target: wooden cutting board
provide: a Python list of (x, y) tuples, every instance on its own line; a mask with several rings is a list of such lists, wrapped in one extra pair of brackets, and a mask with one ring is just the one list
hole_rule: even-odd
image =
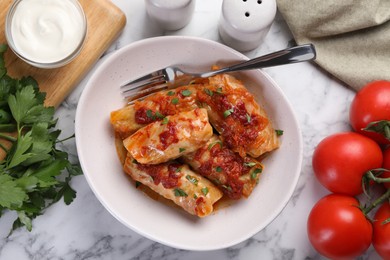
[[(70, 63), (61, 68), (51, 69), (40, 69), (31, 66), (21, 60), (9, 49), (5, 56), (7, 69), (10, 76), (17, 78), (24, 76), (32, 76), (38, 81), (41, 91), (46, 92), (46, 105), (58, 107), (57, 106), (63, 101), (95, 63), (104, 52), (108, 48), (121, 32), (126, 23), (126, 17), (122, 11), (109, 0), (79, 0), (83, 8), (87, 18), (88, 28), (87, 36), (85, 44), (79, 56)], [(6, 43), (4, 31), (6, 14), (13, 0), (0, 0), (0, 43)]]

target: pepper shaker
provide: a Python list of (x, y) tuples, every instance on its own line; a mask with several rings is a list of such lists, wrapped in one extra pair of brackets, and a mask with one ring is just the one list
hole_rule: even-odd
[(276, 0), (223, 0), (222, 9), (219, 25), (219, 34), (224, 43), (239, 51), (248, 51), (254, 49), (259, 46), (267, 34), (275, 17), (277, 9)]
[(195, 4), (195, 0), (145, 0), (146, 10), (150, 18), (156, 21), (160, 27), (166, 30), (177, 30), (182, 28), (188, 24), (192, 17), (194, 10)]

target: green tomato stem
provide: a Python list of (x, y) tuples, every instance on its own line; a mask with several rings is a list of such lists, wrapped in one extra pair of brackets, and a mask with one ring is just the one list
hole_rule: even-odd
[(367, 215), (369, 212), (382, 203), (390, 198), (390, 189), (386, 189), (388, 190), (381, 196), (377, 199), (371, 204), (369, 206), (362, 209), (363, 213), (363, 214)]
[(382, 168), (377, 168), (379, 169), (374, 169), (367, 172), (367, 177), (377, 183), (385, 183), (390, 182), (390, 178), (383, 178), (375, 176), (373, 172), (374, 171), (379, 173), (378, 175), (382, 174), (384, 172), (390, 172), (390, 170)]
[(388, 123), (386, 126), (385, 124), (384, 130), (384, 134), (387, 139), (390, 139), (390, 127)]
[(379, 120), (381, 121), (376, 121), (369, 123), (365, 128), (361, 129), (368, 132), (373, 132), (377, 133), (381, 135), (388, 140), (390, 140), (390, 121), (388, 120)]

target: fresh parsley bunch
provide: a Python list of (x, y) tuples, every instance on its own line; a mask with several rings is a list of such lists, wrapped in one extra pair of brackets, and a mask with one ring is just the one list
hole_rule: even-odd
[(7, 45), (0, 45), (0, 217), (5, 210), (16, 211), (18, 218), (14, 221), (13, 230), (24, 225), (30, 232), (32, 228), (32, 219), (42, 214), (47, 207), (63, 198), (67, 205), (71, 203), (76, 196), (76, 192), (71, 187), (69, 183), (73, 176), (81, 174), (80, 166), (71, 164), (66, 153), (55, 148), (61, 131), (53, 129), (58, 121), (54, 119), (54, 107), (44, 107), (45, 93), (40, 92), (36, 81), (31, 77), (24, 77), (20, 79), (14, 79), (7, 75), (4, 59), (4, 54), (7, 49)]

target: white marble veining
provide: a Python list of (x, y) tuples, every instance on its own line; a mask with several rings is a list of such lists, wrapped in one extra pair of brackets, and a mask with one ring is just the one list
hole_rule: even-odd
[[(49, 208), (44, 215), (36, 218), (33, 222), (33, 231), (29, 232), (22, 228), (15, 231), (11, 236), (6, 237), (15, 215), (9, 212), (4, 214), (0, 220), (0, 260), (16, 259), (20, 260), (29, 259), (45, 260), (78, 259), (200, 259), (322, 259), (310, 245), (306, 232), (306, 223), (309, 212), (316, 201), (328, 192), (314, 178), (311, 163), (311, 157), (316, 144), (327, 135), (349, 129), (348, 120), (348, 108), (354, 92), (317, 66), (307, 63), (264, 69), (279, 85), (293, 106), (301, 127), (304, 143), (304, 156), (300, 179), (292, 198), (280, 215), (266, 228), (249, 239), (235, 246), (221, 250), (201, 252), (179, 250), (165, 246), (147, 239), (127, 228), (113, 217), (98, 201), (82, 175), (73, 178), (72, 185), (77, 191), (77, 198), (69, 207), (60, 202)], [(56, 114), (59, 119), (58, 127), (63, 131), (63, 136), (68, 136), (74, 133), (74, 119), (79, 97), (88, 79), (105, 58), (118, 49), (139, 39), (163, 35), (183, 35), (196, 36), (219, 41), (218, 26), (222, 0), (197, 0), (194, 15), (190, 23), (181, 30), (168, 32), (160, 30), (146, 15), (143, 0), (112, 0), (127, 15), (127, 24), (123, 32), (80, 84), (61, 105)], [(272, 51), (282, 49), (293, 44), (293, 38), (284, 20), (278, 13), (264, 42), (255, 50), (245, 53), (250, 58)], [(77, 153), (74, 140), (68, 140), (62, 148), (71, 154), (72, 160), (77, 161)], [(379, 259), (378, 255), (371, 249), (360, 259)]]

